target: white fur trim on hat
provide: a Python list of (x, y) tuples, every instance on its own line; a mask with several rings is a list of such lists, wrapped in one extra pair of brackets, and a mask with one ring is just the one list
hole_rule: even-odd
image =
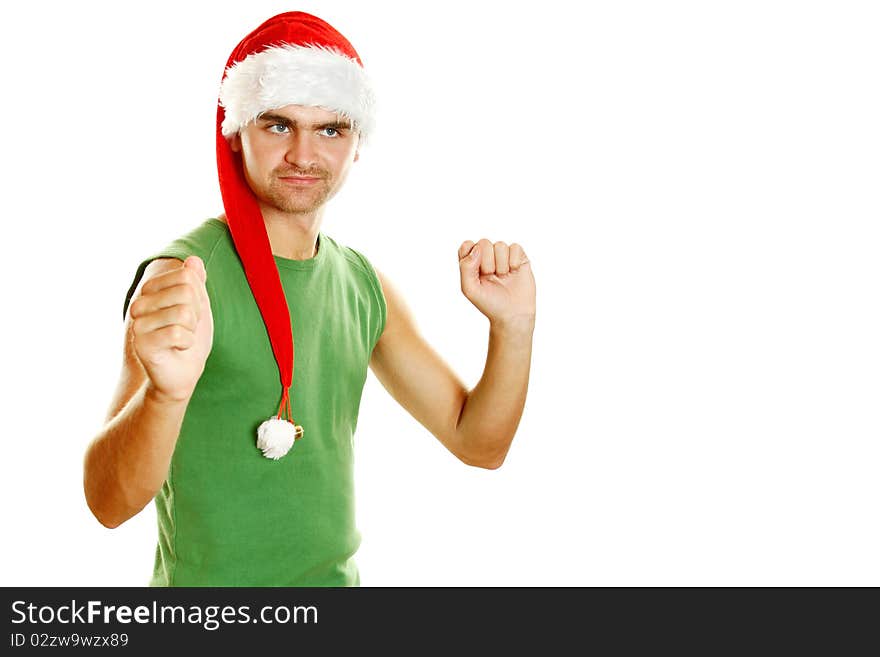
[(373, 129), (375, 106), (374, 92), (363, 68), (357, 61), (327, 47), (284, 44), (280, 46), (273, 46), (251, 55), (229, 67), (222, 83), (219, 98), (226, 115), (220, 129), (225, 137), (230, 137), (263, 112), (292, 104), (326, 108), (349, 120), (364, 140)]

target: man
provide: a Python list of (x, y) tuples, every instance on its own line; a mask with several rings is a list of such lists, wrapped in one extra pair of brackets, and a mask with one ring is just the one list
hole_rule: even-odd
[(534, 278), (523, 250), (516, 244), (465, 241), (458, 251), (462, 292), (491, 321), (487, 363), (479, 384), (469, 391), (417, 332), (399, 292), (360, 253), (337, 243), (320, 231), (324, 206), (341, 186), (372, 126), (372, 93), (356, 51), (340, 33), (316, 17), (294, 11), (271, 18), (244, 39), (230, 56), (221, 87), (217, 126), (218, 172), (225, 210), (140, 265), (125, 303), (126, 340), (123, 373), (105, 425), (87, 450), (84, 469), (85, 498), (96, 517), (107, 527), (117, 527), (155, 498), (160, 530), (152, 586), (339, 586), (360, 584), (353, 556), (361, 540), (354, 523), (353, 436), (368, 365), (391, 395), (465, 464), (497, 469), (505, 458), (523, 410), (528, 379), (535, 312)]

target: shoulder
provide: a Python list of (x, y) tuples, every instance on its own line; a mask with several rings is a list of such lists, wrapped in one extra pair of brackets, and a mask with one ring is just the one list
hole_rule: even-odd
[(362, 252), (344, 244), (323, 233), (321, 235), (321, 248), (326, 248), (330, 251), (334, 252), (345, 261), (348, 266), (369, 277), (373, 277), (377, 274), (369, 259)]
[(381, 275), (369, 259), (360, 251), (344, 244), (323, 233), (321, 233), (321, 248), (326, 248), (336, 256), (340, 261), (345, 263), (348, 270), (354, 273), (360, 278), (368, 282), (382, 294)]
[(321, 249), (327, 247), (339, 263), (344, 263), (347, 274), (353, 280), (358, 281), (357, 285), (363, 293), (365, 299), (369, 299), (369, 305), (376, 311), (370, 314), (375, 320), (374, 346), (384, 331), (387, 321), (389, 303), (386, 297), (386, 287), (384, 278), (365, 255), (358, 250), (342, 244), (322, 233)]
[(159, 253), (154, 256), (158, 258), (173, 258), (182, 260), (191, 255), (197, 255), (207, 264), (218, 247), (225, 244), (232, 245), (231, 236), (225, 224), (217, 219), (212, 218), (205, 221), (169, 244)]
[(130, 303), (139, 291), (143, 281), (156, 275), (180, 266), (180, 262), (192, 255), (200, 256), (207, 269), (215, 252), (225, 245), (232, 249), (231, 236), (225, 224), (218, 219), (212, 218), (204, 221), (187, 233), (168, 244), (162, 249), (141, 262), (137, 268), (124, 300), (123, 309), (123, 318), (127, 317), (127, 311)]

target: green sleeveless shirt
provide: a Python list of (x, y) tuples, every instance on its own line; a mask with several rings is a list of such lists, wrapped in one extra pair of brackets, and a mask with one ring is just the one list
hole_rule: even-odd
[(258, 424), (277, 413), (282, 387), (266, 330), (225, 223), (213, 218), (141, 264), (125, 300), (125, 311), (149, 261), (161, 257), (181, 259), (195, 254), (204, 260), (214, 325), (213, 345), (202, 374), (189, 403), (166, 480), (155, 499), (159, 535), (151, 586), (358, 586), (360, 578), (353, 557), (361, 542), (355, 521), (353, 438), (370, 356), (385, 326), (386, 304), (375, 272), (364, 256), (320, 233), (316, 257), (304, 261), (275, 257), (290, 311), (295, 348), (295, 360), (291, 401), (292, 414), (305, 433), (281, 460), (266, 459), (255, 445)]

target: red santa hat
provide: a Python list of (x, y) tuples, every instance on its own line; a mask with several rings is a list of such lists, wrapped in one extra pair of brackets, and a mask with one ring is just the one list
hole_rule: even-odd
[(325, 21), (304, 12), (288, 12), (270, 18), (243, 39), (229, 57), (220, 86), (216, 132), (218, 176), (227, 222), (250, 287), (263, 319), (279, 370), (281, 386), (278, 414), (259, 425), (257, 445), (268, 458), (281, 458), (304, 432), (295, 423), (291, 414), (290, 399), (294, 360), (294, 344), (288, 307), (257, 199), (246, 182), (240, 154), (232, 151), (229, 139), (263, 112), (292, 104), (319, 107), (335, 112), (351, 122), (363, 143), (374, 127), (374, 95), (358, 54), (346, 38)]

